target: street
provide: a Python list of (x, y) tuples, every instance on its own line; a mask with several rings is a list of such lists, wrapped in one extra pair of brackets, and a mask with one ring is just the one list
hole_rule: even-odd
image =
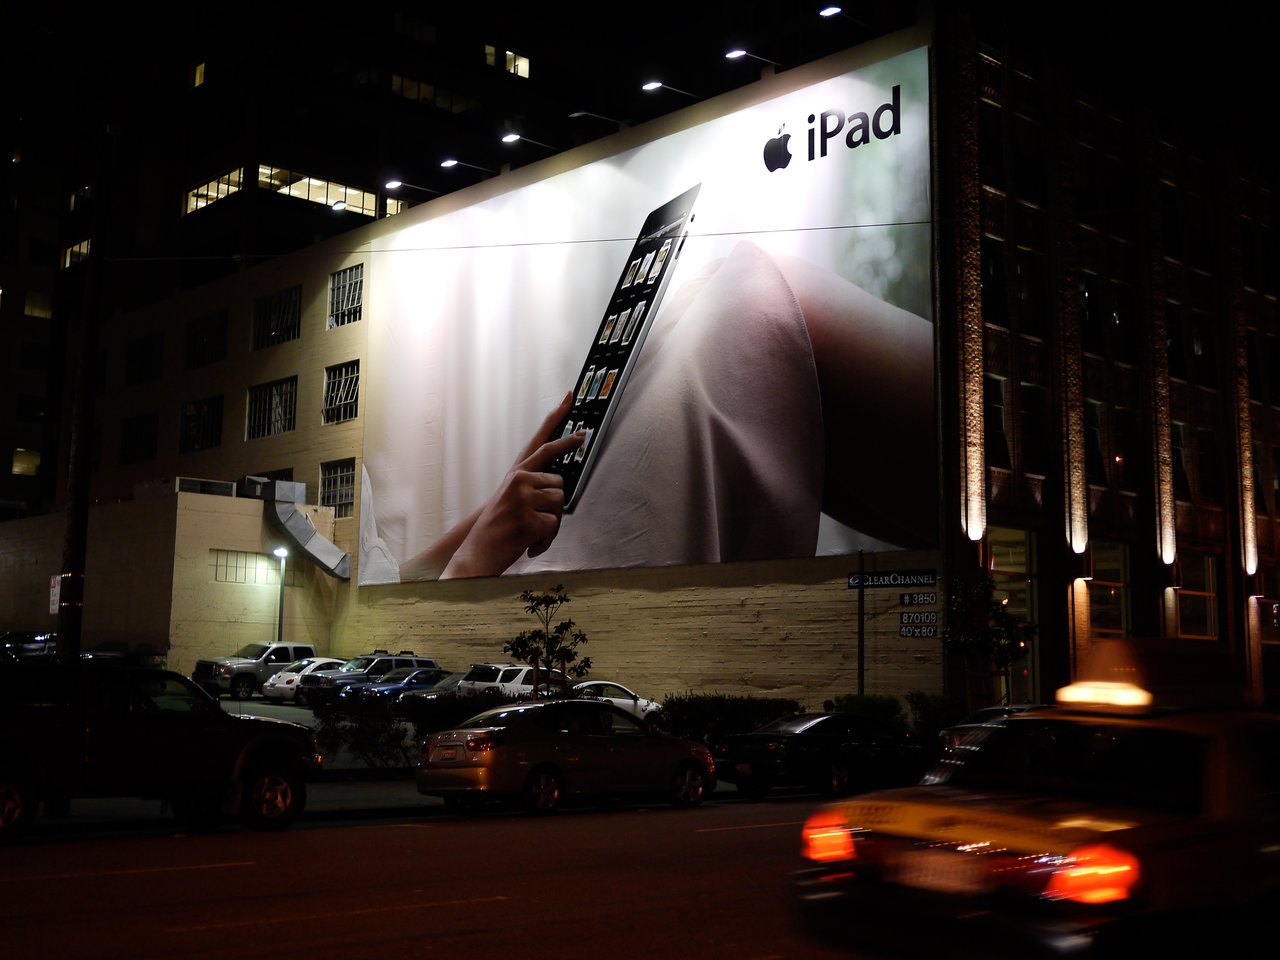
[(410, 783), (395, 782), (347, 787), (350, 797), (368, 797), (364, 810), (344, 810), (341, 801), (314, 803), (298, 826), (280, 833), (254, 834), (231, 824), (214, 833), (182, 835), (164, 818), (96, 822), (70, 835), (45, 826), (28, 841), (0, 853), (0, 937), (6, 959), (119, 958), (134, 960), (237, 956), (527, 958), (626, 956), (649, 957), (822, 958), (850, 956), (812, 941), (794, 922), (787, 894), (801, 822), (820, 800), (807, 796), (748, 803), (723, 790), (700, 809), (678, 810), (664, 806), (583, 807), (542, 819), (506, 810), (460, 817), (414, 792)]

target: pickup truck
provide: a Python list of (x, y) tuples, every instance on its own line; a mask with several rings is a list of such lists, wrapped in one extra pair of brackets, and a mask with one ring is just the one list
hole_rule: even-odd
[(241, 700), (249, 699), (272, 676), (297, 660), (317, 655), (311, 644), (254, 642), (247, 644), (231, 656), (213, 659), (198, 659), (192, 673), (192, 679), (216, 698), (222, 693), (229, 693), (232, 699)]
[(42, 803), (60, 804), (76, 799), (129, 797), (169, 800), (177, 813), (198, 824), (216, 824), (224, 815), (237, 816), (251, 829), (277, 829), (291, 824), (305, 809), (307, 784), (323, 763), (312, 731), (299, 723), (230, 714), (188, 678), (173, 671), (107, 658), (69, 663), (0, 664), (0, 841), (16, 835), (33, 821)]

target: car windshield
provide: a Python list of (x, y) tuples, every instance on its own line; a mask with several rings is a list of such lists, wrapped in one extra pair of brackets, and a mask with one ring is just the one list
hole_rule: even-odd
[(312, 664), (313, 660), (309, 658), (294, 661), (284, 668), (282, 672), (293, 673), (297, 673), (302, 671)]
[(256, 660), (261, 658), (269, 648), (269, 644), (259, 643), (250, 643), (239, 649), (234, 655), (236, 657)]
[(362, 656), (353, 658), (344, 663), (338, 670), (348, 672), (363, 672), (373, 661), (373, 657)]
[(389, 683), (399, 682), (407, 678), (419, 669), (410, 667), (411, 668), (397, 668), (385, 674), (382, 678), (382, 682)]
[(1071, 721), (1063, 719), (1037, 719), (992, 727), (972, 743), (975, 748), (961, 763), (945, 764), (929, 780), (965, 788), (1063, 797), (1194, 815), (1202, 808), (1204, 747), (1200, 739), (1185, 732), (1116, 723)]

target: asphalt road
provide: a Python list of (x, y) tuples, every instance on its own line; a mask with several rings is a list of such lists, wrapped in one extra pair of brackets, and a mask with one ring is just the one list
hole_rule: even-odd
[(850, 955), (815, 942), (795, 921), (787, 894), (801, 823), (819, 798), (795, 797), (748, 803), (722, 793), (694, 811), (655, 805), (576, 809), (541, 818), (505, 811), (456, 816), (401, 782), (320, 786), (350, 791), (344, 807), (338, 791), (310, 806), (302, 822), (283, 833), (255, 834), (230, 825), (214, 833), (184, 835), (158, 813), (123, 819), (79, 813), (44, 827), (28, 841), (0, 852), (0, 953), (8, 960), (44, 960), (296, 957), (335, 958), (661, 958), (680, 956), (742, 960), (823, 960)]

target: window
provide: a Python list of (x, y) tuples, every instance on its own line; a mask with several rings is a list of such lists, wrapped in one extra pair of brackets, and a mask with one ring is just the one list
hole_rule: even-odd
[(64, 270), (83, 261), (88, 258), (90, 251), (90, 240), (86, 239), (64, 249), (61, 264)]
[(52, 295), (46, 291), (36, 291), (28, 290), (25, 295), (23, 312), (24, 316), (37, 319), (52, 319)]
[(1173, 486), (1176, 497), (1185, 500), (1190, 500), (1191, 496), (1190, 490), (1186, 442), (1186, 424), (1174, 421), (1171, 425), (1171, 465), (1173, 477)]
[(1119, 486), (1126, 490), (1137, 490), (1146, 473), (1141, 455), (1145, 445), (1140, 430), (1140, 418), (1135, 410), (1116, 407), (1113, 412), (1115, 423), (1115, 449), (1112, 461), (1115, 476)]
[(1091, 636), (1100, 638), (1121, 637), (1128, 636), (1130, 631), (1127, 548), (1124, 544), (1092, 539), (1089, 544), (1093, 560), (1094, 578), (1086, 583), (1090, 600), (1090, 620)]
[(1044, 258), (1038, 253), (1030, 250), (1018, 248), (1014, 264), (1017, 303), (1017, 320), (1020, 333), (1040, 337), (1044, 336), (1046, 324), (1046, 284)]
[(185, 402), (182, 410), (179, 449), (183, 454), (220, 446), (223, 416), (223, 396), (217, 396)]
[(1045, 475), (1049, 472), (1049, 456), (1051, 436), (1047, 392), (1045, 388), (1034, 384), (1022, 383), (1019, 390), (1020, 402), (1020, 425), (1021, 465), (1024, 472)]
[(214, 582), (269, 585), (279, 585), (279, 560), (273, 556), (248, 552), (215, 549), (210, 551), (212, 578)]
[(224, 360), (226, 356), (228, 317), (226, 310), (190, 319), (185, 323), (185, 368), (191, 370)]
[(154, 459), (157, 455), (158, 443), (158, 414), (155, 410), (125, 418), (121, 423), (120, 444), (120, 465), (127, 465)]
[(299, 338), (301, 325), (301, 285), (291, 287), (255, 301), (251, 345), (254, 351)]
[[(990, 575), (995, 587), (994, 598), (1003, 604), (1006, 610), (1022, 621), (1035, 624), (1038, 618), (1038, 573), (1036, 565), (1036, 536), (1034, 532), (992, 525), (987, 530), (987, 541), (990, 554)], [(998, 692), (1004, 702), (1029, 702), (1036, 699), (1038, 662), (1035, 637), (1024, 657), (1014, 660), (999, 681), (1005, 688)]]
[(163, 347), (163, 334), (157, 331), (134, 339), (126, 345), (123, 376), (125, 385), (131, 385), (154, 381), (160, 377), (162, 369)]
[(357, 264), (349, 268), (331, 274), (328, 321), (327, 325), (329, 329), (359, 321), (362, 314), (363, 264)]
[(340, 422), (354, 419), (358, 414), (359, 360), (353, 360), (348, 362), (326, 368), (323, 405), (323, 422), (327, 424)]
[(194, 65), (193, 71), (192, 84), (193, 87), (199, 87), (203, 85), (205, 81), (205, 74), (206, 64), (202, 62)]
[(988, 466), (1009, 469), (1010, 463), (1007, 428), (1005, 416), (1005, 379), (987, 373), (984, 377), (984, 402), (985, 406), (984, 425), (986, 455)]
[(14, 448), (11, 463), (11, 475), (18, 476), (38, 476), (41, 459), (40, 451), (22, 448)]
[(1181, 305), (1175, 302), (1165, 302), (1167, 337), (1167, 355), (1168, 371), (1171, 378), (1185, 381), (1187, 377), (1186, 344), (1186, 335), (1183, 311)]
[(1084, 406), (1085, 459), (1086, 479), (1091, 484), (1105, 485), (1108, 481), (1105, 460), (1105, 449), (1102, 425), (1102, 402), (1094, 400), (1086, 400)]
[(297, 376), (255, 386), (249, 389), (246, 440), (281, 434), (296, 429), (296, 408)]
[(1216, 559), (1208, 555), (1180, 551), (1178, 560), (1181, 571), (1181, 587), (1177, 592), (1178, 636), (1185, 637), (1215, 639), (1217, 635), (1216, 624)]
[(1007, 293), (1005, 285), (1004, 246), (1002, 241), (988, 236), (982, 239), (982, 257), (981, 300), (984, 321), (988, 324), (1003, 327), (1008, 327), (1008, 314)]
[(189, 214), (219, 200), (223, 199), (240, 190), (243, 178), (243, 168), (238, 168), (229, 171), (216, 179), (188, 191), (183, 215)]
[(351, 517), (353, 513), (355, 477), (355, 461), (353, 457), (342, 460), (321, 463), (320, 494), (319, 501), (320, 505), (333, 507), (337, 518)]
[(511, 51), (505, 51), (501, 55), (493, 45), (485, 45), (486, 64), (490, 66), (500, 66), (505, 72), (525, 78), (529, 76), (530, 65), (528, 58)]
[(1103, 312), (1100, 294), (1100, 284), (1097, 277), (1089, 274), (1083, 274), (1079, 282), (1079, 301), (1081, 337), (1083, 349), (1087, 353), (1099, 356), (1105, 355), (1105, 334), (1102, 317)]
[(344, 210), (372, 217), (376, 216), (377, 206), (376, 194), (310, 176), (304, 173), (260, 164), (258, 171), (258, 186), (262, 189), (331, 207), (340, 202), (344, 204)]

